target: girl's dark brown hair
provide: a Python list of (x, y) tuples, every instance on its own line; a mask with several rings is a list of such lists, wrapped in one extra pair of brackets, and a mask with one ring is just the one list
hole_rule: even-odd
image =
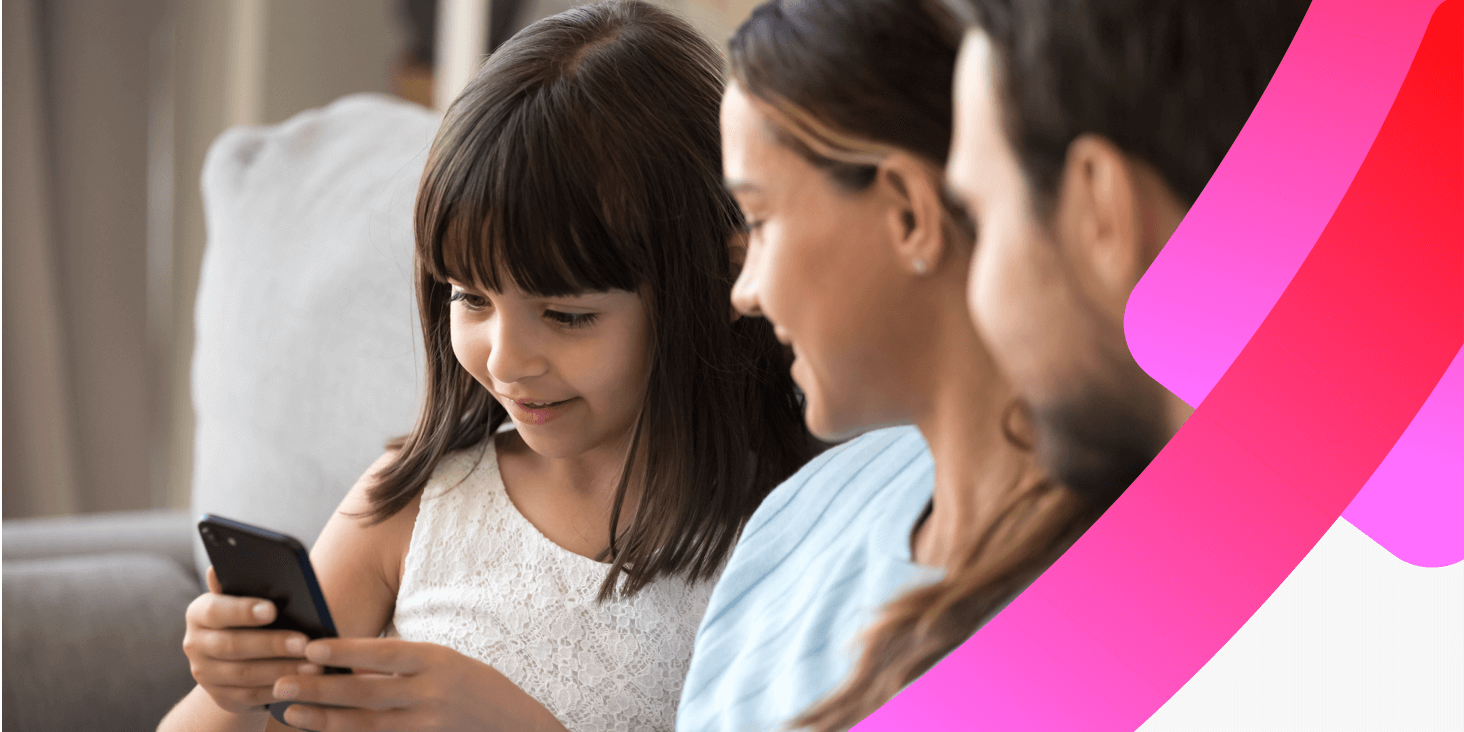
[[(766, 321), (731, 318), (729, 242), (742, 225), (739, 210), (723, 188), (718, 119), (723, 76), (720, 55), (681, 19), (643, 2), (610, 2), (575, 8), (525, 28), (495, 52), (448, 111), (428, 156), (415, 207), (417, 296), (427, 362), (425, 403), (413, 431), (387, 446), (396, 450), (369, 493), (373, 521), (394, 515), (419, 494), (443, 456), (489, 440), (508, 416), (502, 406), (457, 362), (450, 343), (448, 278), (498, 291), (505, 282), (541, 297), (617, 289), (640, 293), (650, 320), (652, 359), (645, 401), (634, 427), (610, 518), (609, 570), (599, 597), (629, 596), (664, 574), (702, 581), (717, 572), (745, 521), (767, 493), (811, 457), (812, 446), (782, 351)], [(616, 532), (628, 493), (640, 493), (633, 520)]]
[[(801, 135), (775, 129), (774, 134), (845, 187), (861, 188), (875, 180), (876, 167), (814, 152), (832, 137), (850, 136), (945, 162), (952, 130), (951, 91), (957, 46), (965, 26), (980, 26), (991, 37), (999, 58), (997, 84), (1004, 97), (1007, 130), (1036, 196), (1039, 215), (1049, 212), (1069, 145), (1082, 132), (1099, 133), (1158, 168), (1183, 199), (1193, 201), (1215, 170), (1264, 90), (1305, 13), (1306, 0), (1239, 0), (1230, 4), (1181, 0), (952, 0), (917, 2), (906, 0), (774, 0), (758, 7), (730, 42), (732, 73), (741, 87), (785, 119), (815, 118), (835, 131), (810, 146), (806, 124)], [(1002, 419), (1007, 439), (1024, 453), (1025, 464), (1008, 502), (944, 579), (893, 600), (865, 636), (865, 650), (847, 683), (792, 724), (832, 731), (853, 726), (957, 647), (1078, 538), (1118, 497), (1127, 485), (1105, 485), (1079, 491), (1044, 480), (1032, 458), (1023, 407), (1013, 403)]]

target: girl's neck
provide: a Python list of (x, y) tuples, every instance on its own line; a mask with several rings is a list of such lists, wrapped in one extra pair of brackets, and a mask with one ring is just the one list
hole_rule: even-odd
[[(534, 452), (516, 432), (509, 431), (495, 436), (500, 470), (510, 497), (519, 511), (545, 535), (570, 551), (595, 558), (609, 543), (609, 521), (623, 469), (625, 449), (600, 448), (566, 458), (549, 457)], [(621, 531), (632, 524), (641, 495), (635, 485), (628, 488), (618, 521)]]

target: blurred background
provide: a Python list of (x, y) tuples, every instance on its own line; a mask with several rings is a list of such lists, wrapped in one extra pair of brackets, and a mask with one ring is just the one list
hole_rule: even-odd
[[(4, 519), (188, 506), (192, 463), (193, 418), (189, 378), (193, 339), (193, 306), (206, 236), (199, 185), (203, 159), (213, 138), (232, 125), (276, 123), (354, 92), (393, 94), (427, 106), (453, 98), (484, 55), (532, 21), (580, 3), (563, 0), (3, 0), (3, 427), (3, 513)], [(755, 0), (655, 0), (685, 16), (720, 48)]]

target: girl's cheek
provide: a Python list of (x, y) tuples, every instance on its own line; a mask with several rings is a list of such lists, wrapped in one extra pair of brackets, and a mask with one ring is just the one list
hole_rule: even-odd
[(485, 371), (489, 353), (491, 349), (488, 344), (474, 338), (460, 326), (459, 322), (455, 319), (451, 325), (451, 345), (455, 356), (464, 369), (481, 382)]

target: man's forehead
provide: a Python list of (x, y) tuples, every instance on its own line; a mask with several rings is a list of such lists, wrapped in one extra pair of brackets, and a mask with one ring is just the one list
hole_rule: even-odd
[(954, 84), (954, 135), (951, 152), (951, 163), (947, 172), (947, 180), (956, 191), (971, 196), (975, 177), (985, 177), (977, 173), (978, 168), (986, 171), (1004, 152), (1005, 139), (1000, 130), (999, 117), (994, 107), (997, 102), (994, 91), (991, 64), (993, 56), (989, 38), (981, 30), (971, 30), (966, 33), (959, 53)]
[(959, 51), (954, 84), (954, 95), (957, 106), (957, 116), (968, 116), (975, 112), (990, 114), (989, 109), (995, 101), (993, 90), (994, 76), (992, 67), (993, 51), (988, 35), (978, 29), (972, 29), (965, 34)]

